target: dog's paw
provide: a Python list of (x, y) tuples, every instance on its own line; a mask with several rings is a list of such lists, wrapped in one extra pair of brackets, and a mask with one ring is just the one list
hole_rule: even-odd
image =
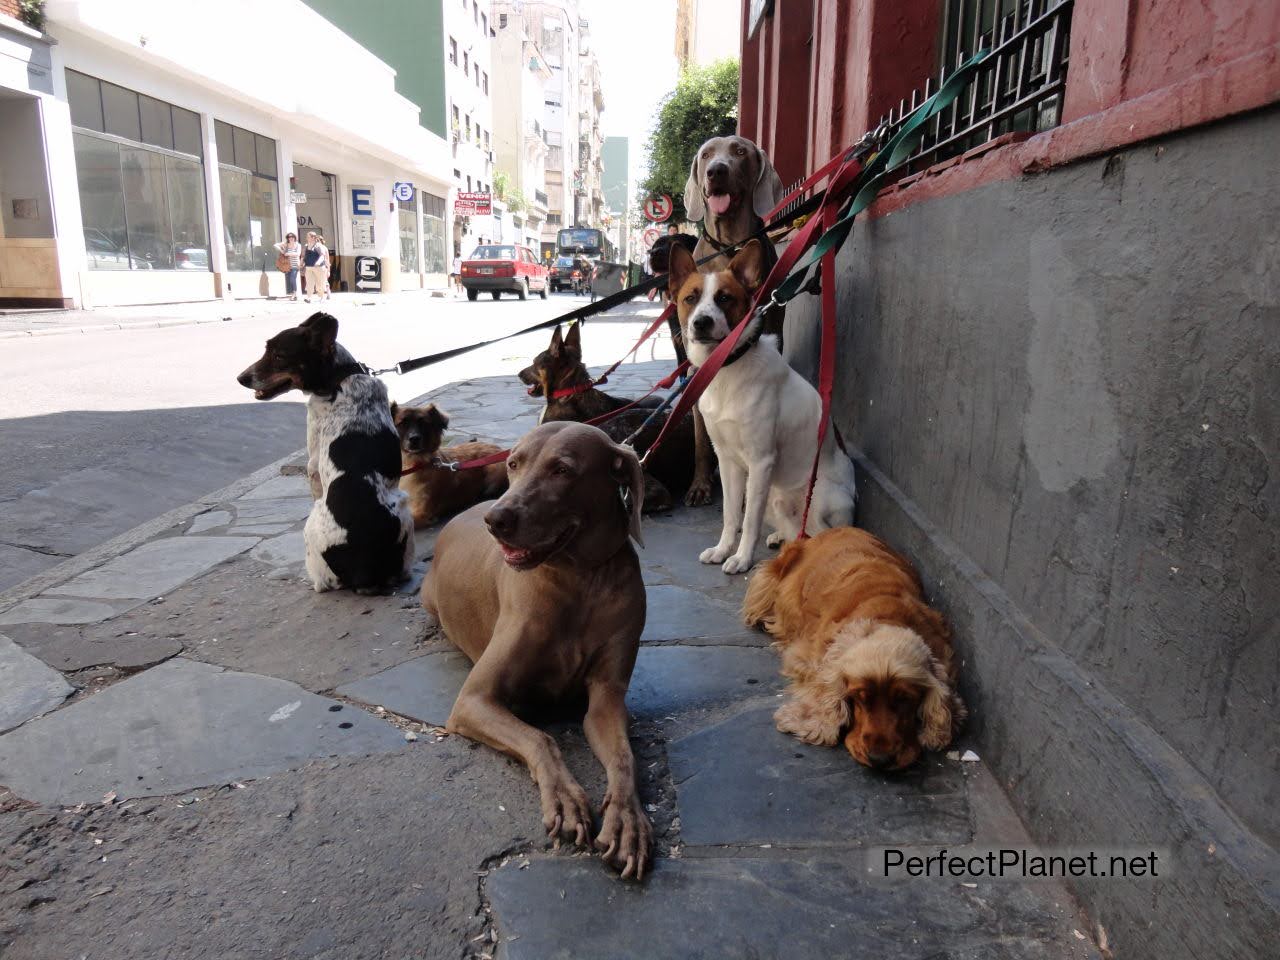
[(617, 801), (606, 795), (602, 808), (602, 827), (595, 841), (596, 848), (602, 851), (602, 857), (611, 867), (619, 871), (622, 879), (642, 880), (651, 860), (652, 842), (652, 826), (637, 797)]
[(713, 496), (713, 483), (709, 480), (701, 480), (695, 479), (687, 491), (684, 502), (688, 506), (701, 506), (711, 503)]
[(839, 717), (829, 715), (800, 699), (790, 699), (774, 712), (775, 727), (780, 731), (789, 734), (806, 743), (822, 746), (833, 746), (839, 738), (841, 726)]
[(735, 554), (723, 562), (722, 569), (725, 574), (736, 574), (745, 572), (751, 568), (752, 564), (752, 556), (749, 554), (744, 555), (740, 554)]
[(587, 796), (581, 786), (566, 771), (564, 775), (551, 778), (547, 783), (539, 785), (543, 824), (557, 849), (562, 837), (582, 846), (587, 842), (592, 824), (592, 815)]
[(718, 545), (707, 549), (699, 555), (700, 562), (704, 564), (719, 564), (723, 562), (730, 553), (731, 548), (723, 548)]
[(786, 537), (779, 532), (775, 532), (769, 535), (766, 541), (768, 548), (777, 548), (786, 542)]

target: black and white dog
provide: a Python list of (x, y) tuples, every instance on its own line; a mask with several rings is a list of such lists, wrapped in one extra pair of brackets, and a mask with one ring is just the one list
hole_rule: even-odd
[(414, 557), (413, 522), (406, 495), (398, 487), (401, 469), (400, 440), (391, 416), (387, 389), (336, 342), (338, 323), (335, 317), (318, 311), (297, 327), (287, 329), (268, 340), (262, 357), (238, 376), (239, 384), (254, 390), (255, 399), (268, 400), (296, 388), (309, 395), (307, 424), (308, 476), (315, 501), (304, 529), (307, 572), (317, 593), (344, 587), (364, 592), (381, 592), (406, 579)]

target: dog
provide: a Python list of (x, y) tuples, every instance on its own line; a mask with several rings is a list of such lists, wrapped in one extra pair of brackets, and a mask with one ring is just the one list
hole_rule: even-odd
[(742, 608), (747, 625), (765, 627), (782, 652), (782, 673), (791, 679), (787, 700), (775, 713), (776, 728), (809, 743), (832, 746), (840, 740), (858, 763), (879, 770), (900, 770), (916, 762), (923, 749), (940, 750), (948, 745), (966, 716), (966, 707), (956, 692), (958, 669), (945, 619), (925, 603), (918, 575), (908, 562), (871, 534), (855, 528), (837, 528), (789, 545), (752, 577)]
[(628, 741), (625, 699), (644, 623), (646, 599), (639, 562), (630, 540), (640, 544), (641, 467), (633, 451), (589, 425), (559, 422), (540, 425), (516, 443), (508, 460), (510, 488), (499, 500), (474, 506), (449, 522), (438, 537), (432, 566), (422, 587), (423, 605), (439, 622), (448, 638), (474, 662), (447, 721), (447, 729), (516, 757), (528, 767), (538, 787), (543, 825), (557, 844), (561, 835), (583, 845), (593, 824), (588, 797), (567, 768), (553, 738), (522, 720), (542, 708), (570, 703), (585, 708), (584, 728), (590, 747), (606, 770), (607, 783), (595, 845), (623, 878), (642, 879), (651, 858), (652, 828), (637, 795), (634, 760)]
[(267, 341), (264, 355), (237, 377), (239, 384), (253, 390), (256, 400), (269, 400), (295, 388), (309, 395), (307, 419), (308, 476), (315, 500), (304, 528), (306, 570), (317, 593), (345, 587), (361, 592), (382, 593), (406, 579), (414, 558), (413, 521), (406, 496), (398, 487), (401, 472), (398, 435), (392, 421), (386, 388), (337, 343), (338, 320), (318, 311), (297, 327), (286, 329)]
[[(764, 224), (763, 218), (784, 196), (783, 185), (769, 158), (754, 142), (737, 135), (711, 138), (700, 146), (692, 161), (683, 199), (688, 219), (703, 222), (692, 257), (697, 261), (719, 253), (703, 269), (723, 270), (731, 257), (727, 251), (754, 235)], [(695, 409), (695, 422), (697, 459), (694, 483), (690, 495), (690, 501), (707, 502), (710, 498), (710, 480), (716, 464), (702, 413)], [(782, 344), (782, 311), (775, 311), (767, 331), (777, 337), (779, 352)], [(777, 260), (773, 245), (766, 243), (764, 247), (766, 272)]]
[[(559, 326), (554, 329), (548, 348), (537, 355), (518, 375), (529, 395), (545, 397), (546, 402), (538, 422), (574, 421), (585, 422), (619, 409), (631, 401), (612, 396), (594, 387), (593, 380), (582, 361), (580, 324), (572, 324), (563, 338)], [(689, 488), (694, 471), (693, 424), (686, 418), (675, 429), (646, 466), (643, 510), (646, 514), (671, 510), (676, 497)], [(661, 400), (650, 396), (633, 409), (599, 425), (616, 442), (621, 442), (637, 431)], [(636, 437), (635, 448), (642, 457), (656, 438), (665, 420), (665, 413)]]
[(501, 462), (463, 470), (452, 468), (451, 464), (480, 459), (500, 452), (501, 448), (493, 444), (472, 441), (441, 448), (442, 439), (449, 422), (449, 416), (432, 403), (424, 407), (400, 406), (393, 402), (390, 406), (392, 417), (400, 439), (401, 467), (400, 489), (407, 494), (415, 528), (424, 528), (477, 502), (501, 495), (507, 488), (506, 466)]
[[(755, 545), (766, 513), (774, 529), (770, 546), (799, 536), (811, 469), (815, 459), (822, 402), (816, 390), (781, 358), (774, 337), (764, 333), (736, 362), (723, 366), (698, 401), (719, 462), (723, 492), (723, 532), (718, 543), (700, 554), (701, 562), (722, 564), (725, 573), (740, 573), (751, 567)], [(752, 294), (762, 281), (763, 248), (753, 239), (720, 272), (700, 273), (687, 251), (673, 249), (669, 281), (691, 362), (700, 366), (729, 333), (749, 316)], [(820, 455), (809, 517), (814, 532), (852, 524), (855, 494), (853, 463), (838, 449), (832, 430), (828, 429)]]

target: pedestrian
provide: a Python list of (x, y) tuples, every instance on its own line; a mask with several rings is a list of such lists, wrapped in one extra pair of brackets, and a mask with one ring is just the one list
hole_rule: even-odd
[(460, 294), (462, 290), (461, 277), (460, 279), (461, 269), (461, 260), (460, 256), (455, 255), (451, 263), (450, 284), (456, 294)]
[(274, 244), (274, 249), (278, 252), (277, 267), (281, 266), (280, 259), (286, 257), (288, 264), (288, 269), (284, 270), (287, 294), (292, 301), (298, 301), (298, 278), (302, 249), (294, 232), (288, 232), (284, 241)]
[(308, 303), (313, 295), (320, 299), (328, 297), (327, 277), (329, 265), (328, 251), (321, 238), (314, 232), (309, 232), (303, 257), (305, 270), (306, 294), (305, 299)]

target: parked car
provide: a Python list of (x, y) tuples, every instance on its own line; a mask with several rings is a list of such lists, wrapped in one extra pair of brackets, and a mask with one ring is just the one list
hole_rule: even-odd
[(534, 255), (528, 247), (517, 244), (485, 244), (477, 247), (461, 266), (461, 280), (469, 300), (475, 301), (481, 291), (486, 291), (497, 301), (503, 291), (515, 292), (521, 300), (527, 299), (530, 291), (536, 292), (545, 300), (549, 286), (548, 270)]

